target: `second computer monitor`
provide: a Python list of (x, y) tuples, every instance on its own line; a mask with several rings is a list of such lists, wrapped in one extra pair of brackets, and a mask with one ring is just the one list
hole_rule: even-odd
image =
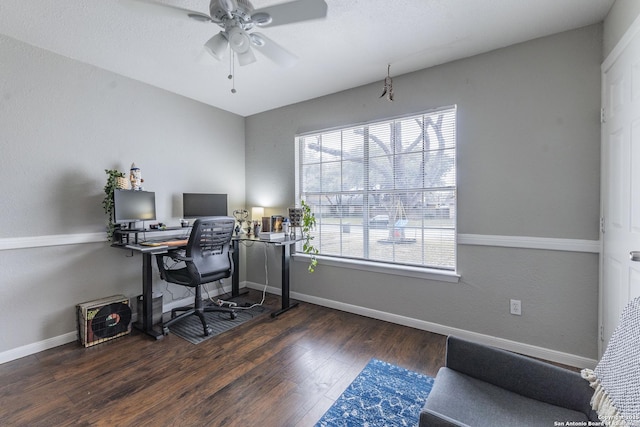
[(228, 216), (227, 199), (227, 194), (195, 193), (183, 193), (183, 217), (188, 219), (212, 216)]

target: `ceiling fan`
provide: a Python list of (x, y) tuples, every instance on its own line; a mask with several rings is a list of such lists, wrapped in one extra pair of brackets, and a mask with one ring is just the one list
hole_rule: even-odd
[(327, 3), (323, 0), (295, 0), (255, 10), (249, 0), (211, 0), (209, 8), (210, 15), (203, 13), (165, 4), (157, 3), (151, 0), (134, 0), (141, 3), (151, 4), (201, 22), (218, 24), (222, 30), (207, 41), (204, 45), (205, 50), (220, 61), (225, 55), (228, 48), (237, 56), (240, 67), (257, 61), (252, 49), (257, 49), (264, 55), (282, 67), (291, 67), (297, 60), (296, 56), (260, 32), (250, 32), (255, 28), (270, 27), (326, 17), (327, 11)]

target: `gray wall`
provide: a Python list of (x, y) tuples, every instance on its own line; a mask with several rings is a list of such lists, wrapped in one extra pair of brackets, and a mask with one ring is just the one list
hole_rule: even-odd
[(605, 57), (610, 54), (622, 37), (632, 23), (637, 19), (640, 14), (640, 1), (636, 0), (616, 0), (604, 22), (603, 37), (603, 52)]
[[(394, 78), (395, 103), (379, 99), (381, 82), (248, 117), (246, 123), (247, 206), (258, 205), (271, 207), (270, 212), (282, 212), (294, 203), (294, 137), (296, 133), (384, 118), (451, 104), (458, 104), (458, 229), (460, 234), (597, 241), (599, 212), (600, 66), (602, 54), (602, 26), (594, 25)], [(307, 274), (305, 263), (293, 263), (292, 290), (301, 294), (380, 311), (593, 359), (597, 357), (598, 297), (598, 257), (597, 253), (509, 248), (458, 244), (459, 283), (438, 282), (321, 265), (314, 274)], [(523, 315), (519, 317), (508, 314), (509, 298), (522, 299)], [(247, 280), (264, 283), (263, 268), (247, 270)], [(280, 278), (274, 273), (272, 283)]]
[[(156, 192), (158, 220), (176, 226), (181, 214), (181, 195), (182, 191), (228, 193), (230, 210), (244, 205), (245, 194), (244, 147), (244, 122), (243, 118), (4, 37), (0, 36), (0, 177), (2, 191), (0, 241), (6, 250), (0, 250), (0, 353), (76, 331), (74, 304), (119, 293), (132, 297), (141, 293), (141, 258), (105, 244), (105, 217), (101, 205), (106, 177), (104, 169), (128, 170), (133, 161), (141, 168), (145, 189)], [(52, 235), (58, 235), (53, 241), (88, 240), (95, 243), (35, 247)], [(165, 301), (184, 297), (184, 289), (166, 289), (165, 284), (155, 282), (156, 289), (165, 292)]]

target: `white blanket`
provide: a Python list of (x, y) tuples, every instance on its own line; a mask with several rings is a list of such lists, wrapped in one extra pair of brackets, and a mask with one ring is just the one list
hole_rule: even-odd
[(619, 324), (613, 333), (610, 339), (604, 355), (596, 367), (595, 371), (586, 369), (582, 371), (582, 376), (589, 381), (595, 392), (591, 402), (593, 409), (597, 412), (599, 417), (607, 426), (626, 427), (640, 427), (640, 297), (629, 303), (622, 313)]

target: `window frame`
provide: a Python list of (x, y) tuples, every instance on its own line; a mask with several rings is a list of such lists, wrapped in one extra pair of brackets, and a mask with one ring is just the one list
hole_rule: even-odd
[[(422, 186), (408, 188), (408, 191), (417, 191), (424, 194), (437, 191), (450, 191), (453, 195), (453, 201), (452, 205), (455, 213), (452, 218), (452, 226), (435, 228), (441, 230), (451, 230), (453, 234), (452, 240), (453, 262), (452, 267), (446, 266), (441, 268), (433, 265), (425, 264), (425, 258), (421, 264), (406, 263), (376, 259), (345, 256), (340, 248), (340, 254), (320, 254), (316, 256), (320, 264), (412, 277), (452, 282), (458, 282), (460, 277), (457, 273), (458, 266), (457, 241), (457, 193), (458, 189), (457, 176), (457, 140), (458, 118), (457, 104), (437, 108), (359, 123), (342, 125), (330, 128), (299, 133), (295, 135), (294, 142), (295, 150), (295, 197), (296, 205), (300, 204), (302, 194), (303, 170), (303, 151), (301, 139), (311, 136), (326, 135), (337, 132), (343, 132), (358, 128), (363, 128), (363, 138), (368, 138), (367, 134), (370, 128), (377, 125), (394, 124), (403, 120), (415, 118), (423, 118), (442, 112), (453, 112), (453, 137), (452, 146), (440, 147), (442, 151), (453, 150), (453, 171), (454, 177), (452, 185), (442, 186), (427, 186), (423, 181)], [(363, 199), (363, 218), (369, 218), (369, 211), (370, 207), (366, 199), (378, 190), (367, 188), (369, 179), (365, 177), (365, 184), (362, 189)], [(365, 174), (369, 176), (370, 160), (374, 157), (368, 152), (368, 148), (363, 148), (362, 161)], [(294, 260), (308, 261), (309, 256), (301, 252), (295, 252)], [(433, 148), (423, 147), (419, 152), (424, 159)], [(345, 190), (338, 191), (320, 191), (315, 194), (344, 194)], [(413, 227), (423, 233), (430, 227), (425, 227), (423, 220), (421, 227)], [(363, 233), (370, 231), (371, 224), (362, 224)], [(424, 216), (427, 206), (422, 204), (419, 212)], [(345, 233), (341, 226), (339, 233), (340, 240)], [(393, 158), (407, 153), (393, 153)], [(319, 166), (330, 162), (319, 161)], [(394, 172), (394, 185), (397, 177)], [(389, 190), (390, 194), (398, 190)], [(368, 145), (365, 139), (362, 144)], [(424, 145), (425, 136), (421, 140)], [(369, 255), (366, 248), (364, 254)], [(424, 243), (421, 248), (424, 252)]]

